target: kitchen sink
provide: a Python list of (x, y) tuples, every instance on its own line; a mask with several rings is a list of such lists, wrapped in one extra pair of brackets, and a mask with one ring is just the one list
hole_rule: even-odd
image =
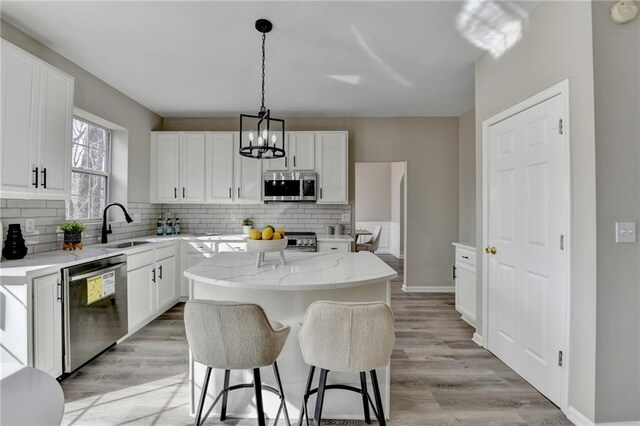
[(124, 248), (133, 247), (141, 245), (150, 244), (150, 242), (146, 241), (131, 241), (127, 242), (110, 244), (109, 243), (108, 248)]

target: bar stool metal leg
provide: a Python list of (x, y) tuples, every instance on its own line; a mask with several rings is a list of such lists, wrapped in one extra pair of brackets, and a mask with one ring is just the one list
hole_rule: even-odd
[(262, 393), (262, 388), (260, 372), (260, 368), (253, 368), (254, 382), (254, 386), (256, 402), (256, 406), (258, 422), (258, 426), (266, 426), (264, 412), (263, 408)]
[(300, 411), (298, 422), (298, 426), (302, 426), (303, 418), (306, 418), (306, 425), (309, 426), (309, 417), (307, 404), (312, 384), (315, 371), (315, 366), (310, 366), (307, 380), (305, 390), (303, 397), (303, 402)]
[(212, 369), (211, 367), (207, 367), (204, 381), (202, 387), (201, 394), (198, 406), (194, 424), (196, 426), (200, 426), (201, 422), (200, 422), (207, 391), (208, 386)]
[(382, 402), (378, 383), (377, 374), (375, 370), (371, 370), (370, 373), (374, 395), (376, 406), (376, 412), (378, 421), (381, 426), (386, 426), (386, 420), (385, 416)]
[(224, 382), (223, 389), (222, 404), (221, 408), (220, 421), (225, 421), (226, 419), (226, 414), (228, 398), (228, 393), (230, 374), (230, 370), (225, 370)]
[(320, 426), (321, 422), (322, 413), (324, 398), (326, 384), (327, 378), (328, 370), (324, 369), (321, 369), (320, 374), (318, 389), (316, 400), (316, 404), (314, 417), (313, 426)]
[[(273, 367), (274, 373), (276, 380), (279, 392), (280, 392), (281, 406), (284, 410), (284, 413), (287, 426), (291, 426), (289, 415), (284, 392), (277, 364), (277, 362), (274, 362)], [(276, 419), (277, 424), (278, 419)]]
[(366, 424), (371, 424), (368, 395), (366, 372), (360, 372), (360, 378), (362, 394), (362, 399), (365, 421)]

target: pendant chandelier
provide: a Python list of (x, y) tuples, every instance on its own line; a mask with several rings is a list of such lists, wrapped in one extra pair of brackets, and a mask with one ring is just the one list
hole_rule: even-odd
[(262, 75), (261, 98), (261, 106), (257, 115), (243, 114), (240, 115), (240, 143), (239, 154), (246, 157), (257, 159), (268, 159), (281, 158), (286, 156), (284, 145), (285, 141), (285, 124), (284, 120), (271, 117), (271, 111), (265, 107), (265, 48), (266, 34), (272, 30), (272, 23), (265, 19), (258, 19), (255, 24), (256, 30), (262, 33)]

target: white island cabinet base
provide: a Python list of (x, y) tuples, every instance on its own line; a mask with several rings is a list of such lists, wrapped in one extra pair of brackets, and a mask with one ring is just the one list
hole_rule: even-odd
[[(261, 268), (255, 268), (255, 256), (248, 253), (221, 253), (187, 270), (184, 275), (189, 279), (189, 299), (196, 299), (249, 302), (260, 304), (271, 319), (292, 327), (290, 334), (278, 362), (290, 416), (293, 424), (297, 421), (309, 367), (303, 361), (298, 337), (307, 307), (315, 301), (326, 300), (350, 302), (381, 301), (390, 304), (390, 280), (397, 276), (396, 272), (372, 253), (285, 253), (287, 265), (281, 265), (277, 257), (267, 257)], [(364, 419), (360, 394), (338, 390), (326, 392), (322, 418), (332, 419)], [(256, 417), (253, 389), (242, 389), (230, 393), (227, 411), (230, 417)], [(195, 412), (206, 367), (190, 360), (190, 392), (191, 412)], [(377, 371), (381, 379), (380, 388), (386, 416), (389, 417), (390, 381), (389, 367)], [(329, 372), (328, 383), (340, 383), (360, 387), (358, 373)], [(215, 370), (209, 386), (205, 412), (223, 385), (224, 371)], [(279, 404), (277, 397), (269, 392), (263, 392), (265, 413), (270, 419), (275, 417)], [(232, 371), (230, 384), (249, 383), (253, 380), (251, 370)], [(271, 368), (266, 367), (261, 369), (263, 383), (275, 384)], [(315, 395), (309, 399), (309, 412), (313, 413), (315, 405)], [(219, 404), (209, 416), (219, 416)], [(316, 370), (313, 387), (317, 386), (319, 370)], [(368, 392), (372, 392), (370, 381)]]

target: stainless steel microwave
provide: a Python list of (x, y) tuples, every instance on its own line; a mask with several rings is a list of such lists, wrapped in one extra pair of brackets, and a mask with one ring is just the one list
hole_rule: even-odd
[(263, 177), (264, 185), (263, 189), (264, 201), (269, 202), (317, 201), (317, 174), (313, 172), (266, 172)]

